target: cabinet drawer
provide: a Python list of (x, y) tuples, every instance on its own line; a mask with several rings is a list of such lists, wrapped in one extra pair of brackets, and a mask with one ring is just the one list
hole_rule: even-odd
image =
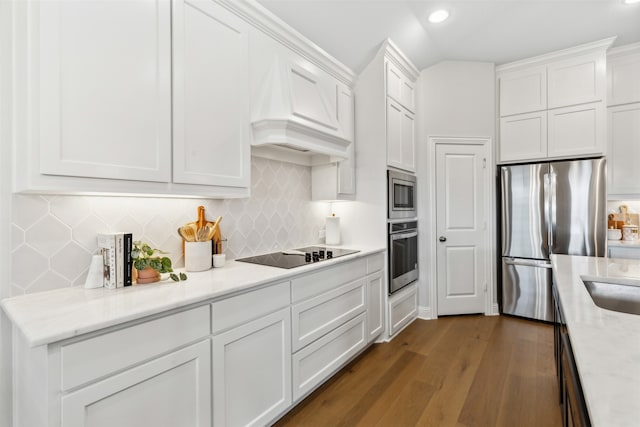
[(66, 390), (151, 358), (206, 336), (210, 333), (210, 307), (206, 305), (108, 333), (85, 340), (61, 346), (62, 389)]
[(367, 259), (367, 274), (370, 274), (380, 270), (384, 269), (385, 259), (384, 254), (386, 253), (382, 252), (369, 256)]
[(619, 258), (636, 259), (640, 259), (640, 246), (636, 247), (630, 247), (610, 246), (608, 249), (609, 258)]
[(417, 286), (413, 285), (410, 285), (398, 295), (390, 301), (389, 309), (390, 313), (389, 319), (390, 323), (390, 335), (394, 335), (415, 318), (417, 314)]
[(326, 269), (294, 279), (291, 284), (291, 298), (294, 303), (313, 296), (318, 295), (338, 287), (343, 284), (352, 282), (366, 275), (366, 258), (356, 260), (340, 264), (330, 268)]
[(356, 315), (365, 311), (366, 307), (365, 279), (361, 279), (354, 282), (292, 306), (293, 332), (293, 351), (297, 351)]
[(212, 303), (212, 331), (214, 334), (270, 313), (287, 306), (290, 304), (290, 282), (284, 282)]
[(293, 393), (294, 401), (297, 401), (320, 384), (334, 372), (366, 346), (366, 317), (363, 313), (310, 345), (301, 350), (293, 355)]

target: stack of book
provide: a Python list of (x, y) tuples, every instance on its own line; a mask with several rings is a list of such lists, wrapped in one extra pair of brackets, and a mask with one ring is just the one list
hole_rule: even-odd
[(132, 260), (131, 256), (132, 246), (132, 233), (114, 232), (116, 233), (99, 233), (97, 236), (97, 244), (99, 253), (103, 255), (103, 287), (111, 289), (118, 288), (132, 285)]

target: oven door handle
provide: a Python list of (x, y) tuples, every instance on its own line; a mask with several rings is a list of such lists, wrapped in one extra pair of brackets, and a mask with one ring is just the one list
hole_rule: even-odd
[(411, 231), (413, 232), (389, 234), (391, 235), (390, 236), (391, 240), (395, 240), (407, 238), (417, 237), (418, 233), (417, 231)]

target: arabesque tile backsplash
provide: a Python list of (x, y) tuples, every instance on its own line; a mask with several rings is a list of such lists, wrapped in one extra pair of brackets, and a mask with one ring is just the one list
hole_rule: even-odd
[(224, 251), (230, 259), (318, 242), (318, 230), (323, 227), (327, 204), (311, 201), (311, 172), (309, 167), (255, 157), (252, 159), (251, 198), (218, 200), (158, 198), (13, 195), (12, 244), (12, 294), (15, 295), (84, 284), (91, 256), (96, 250), (96, 233), (103, 231), (132, 231), (135, 240), (143, 240), (155, 247), (167, 251), (175, 267), (184, 265), (181, 250), (181, 240), (176, 231), (178, 226), (196, 219), (197, 206), (205, 205), (207, 220), (214, 220), (220, 214), (223, 218), (221, 224)]

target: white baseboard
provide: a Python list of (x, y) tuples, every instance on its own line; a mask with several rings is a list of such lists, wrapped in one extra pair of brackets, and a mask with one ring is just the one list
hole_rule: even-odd
[(419, 306), (418, 309), (418, 313), (417, 317), (420, 319), (426, 320), (430, 320), (434, 318), (432, 314), (432, 312), (431, 307), (426, 306), (428, 307)]

